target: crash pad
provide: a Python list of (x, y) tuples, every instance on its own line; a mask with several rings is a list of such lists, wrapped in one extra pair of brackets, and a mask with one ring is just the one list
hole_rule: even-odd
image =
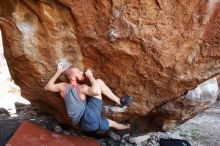
[(58, 134), (53, 132), (53, 131), (48, 130), (37, 125), (26, 121), (25, 120), (13, 135), (10, 139), (6, 145), (7, 146), (25, 146), (23, 145), (32, 146), (59, 146), (63, 145), (70, 146), (99, 146), (98, 142), (92, 138), (79, 136), (65, 135)]

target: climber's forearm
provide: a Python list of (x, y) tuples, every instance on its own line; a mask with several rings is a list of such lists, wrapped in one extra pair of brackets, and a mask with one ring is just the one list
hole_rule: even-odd
[(57, 79), (61, 74), (61, 73), (57, 71), (48, 82), (45, 87), (46, 90), (49, 90), (55, 83), (55, 82)]
[(95, 94), (101, 94), (99, 86), (96, 81), (96, 79), (92, 76), (94, 75), (92, 75), (88, 77), (91, 83), (92, 89), (92, 90), (94, 93)]

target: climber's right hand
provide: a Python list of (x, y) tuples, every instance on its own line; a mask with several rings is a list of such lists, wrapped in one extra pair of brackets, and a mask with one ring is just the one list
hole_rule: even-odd
[(62, 73), (68, 68), (66, 68), (64, 67), (64, 63), (63, 62), (59, 62), (57, 65), (57, 72), (61, 74)]

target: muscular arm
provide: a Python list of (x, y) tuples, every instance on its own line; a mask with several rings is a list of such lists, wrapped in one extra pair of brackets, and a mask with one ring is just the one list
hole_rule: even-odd
[(91, 86), (85, 85), (81, 85), (81, 89), (82, 87), (81, 91), (85, 94), (91, 96), (96, 96), (101, 94), (101, 90), (99, 85), (98, 84), (91, 71), (92, 70), (87, 70), (85, 73), (85, 74), (89, 79), (91, 83)]
[(89, 76), (91, 77), (88, 77), (90, 81), (92, 86), (88, 88), (91, 88), (88, 90), (92, 90), (89, 92), (93, 92), (93, 94), (98, 95), (102, 94), (101, 93), (101, 91), (100, 87), (96, 81), (96, 80), (93, 76)]
[(65, 88), (66, 83), (65, 82), (61, 83), (55, 84), (55, 82), (57, 79), (66, 69), (63, 68), (63, 64), (61, 63), (59, 63), (57, 67), (57, 71), (56, 72), (48, 82), (45, 87), (45, 90), (53, 92), (61, 92), (61, 90)]
[(55, 84), (55, 82), (57, 79), (61, 74), (62, 73), (56, 72), (53, 76), (48, 82), (45, 87), (45, 90), (53, 92), (60, 92), (60, 91), (64, 85), (66, 83), (61, 83)]
[(96, 96), (101, 94), (101, 90), (100, 92), (98, 91), (94, 91), (96, 90), (92, 89), (92, 87), (84, 84), (82, 85), (81, 85), (80, 89), (81, 93), (82, 93), (89, 96)]

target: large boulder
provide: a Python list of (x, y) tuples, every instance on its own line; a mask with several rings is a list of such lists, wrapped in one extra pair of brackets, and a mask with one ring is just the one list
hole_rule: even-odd
[[(69, 124), (71, 123), (67, 115), (63, 101), (58, 94), (47, 92), (44, 89), (45, 84), (55, 72), (56, 68), (56, 62), (60, 59), (66, 58), (73, 64), (83, 70), (89, 67), (93, 68), (95, 77), (103, 79), (118, 96), (126, 95), (132, 95), (135, 97), (134, 101), (125, 113), (114, 114), (109, 116), (117, 120), (126, 119), (130, 118), (134, 116), (141, 117), (145, 116), (152, 111), (158, 111), (158, 114), (166, 114), (166, 110), (162, 105), (172, 102), (171, 109), (175, 104), (183, 103), (183, 96), (190, 90), (194, 88), (201, 83), (213, 77), (217, 79), (219, 84), (220, 62), (220, 4), (219, 0), (202, 0), (198, 1), (192, 0), (148, 0), (144, 1), (132, 0), (113, 0), (115, 1), (103, 0), (98, 1), (92, 0), (81, 1), (61, 0), (0, 0), (0, 27), (2, 31), (5, 55), (12, 77), (21, 88), (22, 95), (30, 101), (34, 105), (44, 111), (51, 113), (61, 122)], [(215, 102), (216, 98), (212, 98), (212, 102), (202, 102), (193, 106), (193, 108), (198, 109), (186, 114), (187, 106), (178, 106), (178, 111), (182, 111), (181, 117), (188, 117), (186, 118), (179, 118), (177, 123), (181, 123), (201, 111), (205, 109)], [(171, 114), (168, 118), (171, 120), (177, 116)], [(64, 80), (61, 77), (59, 81)], [(163, 119), (163, 123), (167, 119)]]

